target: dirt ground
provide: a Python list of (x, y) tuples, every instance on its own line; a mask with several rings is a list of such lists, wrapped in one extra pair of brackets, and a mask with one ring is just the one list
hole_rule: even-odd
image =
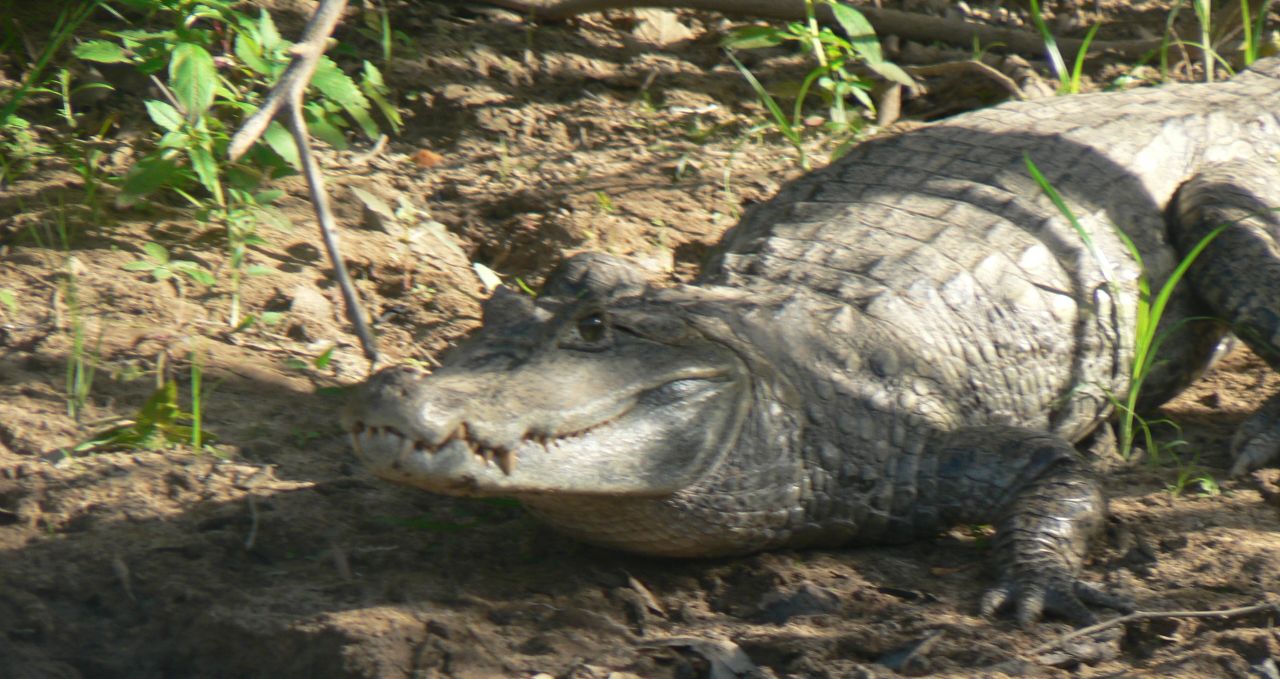
[[(217, 229), (162, 199), (128, 212), (85, 205), (83, 185), (67, 160), (49, 157), (0, 193), (0, 288), (15, 293), (15, 308), (0, 306), (0, 677), (678, 677), (1081, 676), (1280, 677), (1280, 637), (1275, 614), (1132, 622), (1102, 641), (1038, 650), (1071, 628), (1053, 619), (1026, 630), (976, 615), (977, 600), (990, 581), (984, 537), (963, 529), (905, 547), (774, 552), (746, 558), (694, 561), (646, 559), (583, 546), (542, 527), (511, 503), (443, 498), (379, 482), (356, 465), (335, 418), (342, 398), (332, 388), (360, 381), (368, 368), (345, 321), (299, 179), (286, 179), (280, 209), (295, 223), (291, 230), (266, 229), (249, 259), (272, 270), (245, 283), (245, 312), (283, 312), (280, 323), (231, 332), (227, 292), (123, 270), (150, 241), (221, 272), (226, 265)], [(484, 290), (472, 262), (533, 285), (566, 254), (592, 248), (636, 257), (657, 271), (685, 279), (746, 204), (765, 199), (797, 171), (794, 153), (778, 137), (746, 135), (764, 111), (717, 45), (732, 21), (711, 13), (614, 11), (558, 24), (535, 24), (508, 12), (423, 2), (396, 3), (391, 23), (413, 41), (399, 48), (387, 78), (401, 96), (408, 127), (384, 147), (325, 153), (348, 258), (388, 356), (428, 363), (475, 324)], [(1173, 465), (1111, 465), (1104, 475), (1115, 518), (1084, 576), (1132, 596), (1142, 610), (1228, 609), (1263, 602), (1280, 590), (1280, 493), (1274, 473), (1231, 481), (1225, 477), (1231, 432), (1280, 382), (1260, 360), (1239, 350), (1164, 412), (1184, 427), (1183, 458), (1221, 481), (1221, 495), (1171, 494), (1180, 472)], [(132, 417), (164, 374), (178, 382), (186, 409), (194, 355), (204, 372), (203, 427), (219, 438), (210, 448), (71, 452), (113, 418)], [(1077, 38), (1094, 22), (1108, 40), (1160, 36), (1167, 3), (1056, 2), (1054, 27)], [(932, 77), (903, 105), (906, 119), (926, 120), (997, 102), (1007, 93), (970, 72)], [(127, 163), (131, 119), (142, 120), (143, 88), (122, 88), (96, 106), (125, 112), (111, 162)], [(802, 55), (778, 48), (747, 58), (766, 83), (799, 78), (806, 69)], [(971, 51), (889, 40), (890, 56), (908, 65), (967, 58)], [(68, 414), (67, 373), (78, 357), (97, 370), (79, 421)], [(950, 14), (1017, 28), (1021, 10), (959, 2)], [(1104, 87), (1132, 68), (1133, 62), (1097, 56), (1089, 61), (1090, 87)], [(296, 36), (305, 3), (274, 2), (282, 27)], [(348, 24), (338, 37), (358, 53), (375, 54), (369, 38)], [(949, 4), (921, 0), (885, 5), (938, 14)], [(371, 195), (402, 212), (400, 220), (381, 218)], [(820, 162), (831, 141), (815, 132), (809, 146)], [(315, 360), (335, 345), (330, 363)]]

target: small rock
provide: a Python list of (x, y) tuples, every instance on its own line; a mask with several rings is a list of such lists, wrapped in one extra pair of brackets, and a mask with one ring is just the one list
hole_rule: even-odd
[(323, 340), (333, 340), (340, 334), (335, 319), (333, 305), (320, 291), (311, 286), (303, 284), (294, 288), (287, 297), (290, 299), (289, 314), (290, 327), (286, 330), (289, 336), (299, 341), (311, 343)]
[(782, 624), (797, 616), (814, 615), (836, 612), (839, 608), (840, 597), (831, 590), (806, 583), (791, 591), (771, 593), (763, 599), (757, 619), (774, 624)]
[(370, 192), (357, 187), (351, 187), (351, 191), (362, 206), (362, 222), (365, 228), (391, 232), (398, 222), (395, 212), (388, 202), (380, 197)]

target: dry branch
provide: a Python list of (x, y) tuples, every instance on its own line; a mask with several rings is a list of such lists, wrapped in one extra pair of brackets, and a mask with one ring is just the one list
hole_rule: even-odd
[[(1042, 55), (1046, 47), (1039, 35), (1024, 31), (888, 9), (861, 6), (857, 9), (864, 14), (879, 35), (893, 35), (920, 42), (943, 42), (969, 48), (976, 43), (984, 47), (1000, 45), (1006, 50), (1031, 55)], [(545, 20), (562, 20), (576, 15), (607, 10), (647, 7), (684, 8), (771, 19), (800, 20), (805, 17), (805, 0), (487, 0), (491, 4)], [(1094, 40), (1089, 49), (1133, 59), (1140, 57), (1160, 47), (1160, 39), (1117, 41)], [(1084, 44), (1080, 39), (1058, 38), (1057, 43), (1065, 59), (1072, 60)], [(826, 23), (834, 23), (829, 8), (818, 6), (818, 17)]]
[(229, 154), (232, 160), (239, 158), (260, 138), (271, 122), (283, 109), (287, 112), (286, 125), (292, 133), (317, 217), (322, 237), (344, 300), (347, 316), (358, 336), (365, 356), (374, 365), (378, 360), (377, 348), (340, 251), (335, 225), (329, 205), (322, 172), (311, 150), (303, 109), (303, 98), (327, 42), (341, 16), (347, 0), (321, 0), (301, 39), (291, 50), (293, 60), (269, 94), (260, 109), (249, 118), (231, 140)]

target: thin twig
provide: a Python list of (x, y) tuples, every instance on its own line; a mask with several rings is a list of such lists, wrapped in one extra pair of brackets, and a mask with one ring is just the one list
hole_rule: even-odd
[(287, 112), (286, 124), (293, 136), (327, 253), (343, 296), (348, 319), (352, 323), (367, 360), (376, 365), (379, 359), (375, 342), (341, 254), (335, 224), (330, 210), (322, 171), (312, 152), (303, 109), (304, 94), (324, 51), (325, 45), (341, 16), (347, 0), (321, 0), (300, 41), (291, 50), (293, 59), (258, 111), (253, 114), (232, 138), (228, 153), (232, 160), (239, 158), (260, 138), (274, 118), (283, 110)]
[(330, 210), (322, 172), (310, 149), (309, 138), (300, 98), (290, 104), (288, 123), (297, 147), (324, 243), (342, 293), (349, 320), (353, 325), (360, 340), (365, 356), (373, 365), (379, 361), (376, 345), (340, 252), (334, 220)]
[(1136, 621), (1176, 618), (1232, 618), (1269, 610), (1280, 614), (1280, 602), (1266, 602), (1257, 604), (1235, 608), (1215, 611), (1208, 610), (1156, 611), (1144, 611), (1136, 612), (1075, 630), (1053, 641), (1046, 643), (1031, 650), (1028, 655), (1036, 656), (1060, 647), (1072, 640), (1102, 630)]
[(956, 73), (975, 72), (993, 80), (1007, 90), (1012, 97), (1017, 100), (1024, 100), (1028, 98), (1020, 86), (1012, 78), (989, 65), (977, 60), (971, 59), (916, 66), (907, 66), (903, 68), (911, 75), (927, 76), (948, 75)]

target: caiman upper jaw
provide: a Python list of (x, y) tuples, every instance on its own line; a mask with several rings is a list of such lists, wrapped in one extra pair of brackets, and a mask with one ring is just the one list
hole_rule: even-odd
[[(488, 465), (494, 465), (506, 476), (510, 477), (518, 459), (517, 450), (526, 447), (536, 447), (548, 452), (562, 443), (585, 435), (595, 429), (608, 425), (613, 419), (603, 421), (579, 430), (550, 434), (527, 432), (518, 447), (487, 445), (472, 435), (464, 422), (453, 431), (435, 443), (424, 440), (390, 425), (367, 426), (362, 420), (356, 419), (349, 424), (349, 432), (354, 450), (367, 463), (375, 463), (378, 459), (367, 459), (365, 451), (396, 451), (397, 458), (413, 455), (434, 455), (447, 445), (456, 444), (464, 447), (476, 457), (478, 462)], [(390, 465), (394, 468), (399, 464), (399, 460), (393, 460)], [(623, 413), (635, 405), (631, 403)]]
[[(387, 479), (449, 494), (515, 495), (533, 493), (655, 495), (673, 492), (696, 481), (717, 460), (726, 424), (736, 422), (742, 384), (730, 370), (684, 371), (658, 386), (612, 401), (595, 412), (603, 416), (591, 423), (557, 414), (565, 429), (548, 431), (526, 427), (517, 440), (501, 443), (478, 432), (485, 425), (465, 415), (465, 403), (450, 376), (425, 377), (400, 373), (376, 376), (366, 387), (363, 396), (349, 410), (346, 420), (355, 452), (374, 473)], [(441, 403), (455, 403), (463, 413), (424, 423), (422, 413), (442, 414)], [(557, 419), (548, 413), (545, 422)]]

